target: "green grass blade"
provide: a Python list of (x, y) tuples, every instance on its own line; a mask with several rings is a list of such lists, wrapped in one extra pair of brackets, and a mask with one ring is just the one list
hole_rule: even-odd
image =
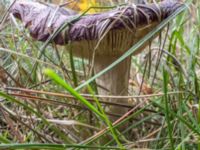
[(81, 145), (65, 144), (50, 144), (34, 143), (28, 143), (26, 144), (0, 144), (0, 149), (26, 149), (24, 150), (29, 149), (40, 149), (57, 150), (66, 150), (66, 148), (77, 148), (81, 149), (79, 148), (88, 149), (121, 149), (116, 147), (112, 147), (96, 146), (87, 146)]
[[(181, 116), (172, 111), (169, 111), (170, 114), (174, 117), (175, 117), (186, 126), (190, 129), (191, 129), (191, 131), (195, 133), (199, 136), (200, 136), (200, 129), (199, 128), (195, 128), (191, 123), (184, 119), (185, 118)], [(160, 108), (160, 110), (162, 110), (165, 114), (166, 110), (166, 109), (158, 103), (154, 101), (155, 102), (153, 102), (156, 107)]]
[(1, 135), (0, 136), (0, 143), (7, 143), (5, 144), (12, 143), (10, 141)]
[(86, 106), (93, 112), (99, 116), (100, 118), (104, 120), (105, 119), (102, 113), (98, 111), (95, 107), (82, 96), (77, 92), (69, 85), (61, 78), (52, 70), (50, 69), (45, 69), (45, 71), (44, 71), (46, 75), (47, 75), (56, 82), (56, 83), (64, 88), (71, 94)]
[(163, 68), (163, 89), (164, 95), (163, 99), (164, 97), (165, 107), (165, 111), (166, 109), (165, 113), (167, 124), (168, 132), (169, 140), (170, 138), (171, 149), (174, 149), (173, 132), (172, 134), (173, 131), (172, 126), (170, 122), (170, 118), (169, 113), (170, 109), (169, 106), (167, 91), (168, 93), (168, 86), (169, 76), (167, 71)]
[(104, 110), (99, 102), (99, 101), (95, 96), (95, 94), (90, 86), (91, 85), (88, 85), (88, 89), (91, 95), (92, 94), (93, 95), (93, 99), (94, 99), (99, 109), (103, 115), (105, 119), (105, 121), (109, 128), (111, 132), (114, 139), (121, 148), (123, 148), (123, 147), (120, 142), (118, 138), (117, 133), (115, 128), (113, 128), (113, 126), (109, 119), (105, 113)]
[[(145, 109), (151, 105), (152, 105), (153, 102), (150, 102), (149, 104), (136, 111), (136, 112), (132, 114), (120, 122), (114, 125), (113, 124), (113, 128), (117, 128), (121, 126), (126, 123), (131, 119), (138, 116), (139, 115), (143, 112), (145, 111)], [(104, 130), (106, 131), (102, 132), (96, 136), (95, 137), (91, 137), (80, 143), (81, 144), (90, 144), (98, 139), (107, 133), (108, 133), (108, 130)]]

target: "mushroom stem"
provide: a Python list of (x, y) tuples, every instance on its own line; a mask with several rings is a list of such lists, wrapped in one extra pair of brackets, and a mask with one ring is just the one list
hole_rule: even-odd
[[(101, 95), (118, 95), (116, 96), (123, 95), (127, 95), (128, 93), (128, 84), (130, 73), (131, 58), (130, 57), (123, 61), (105, 74), (97, 78), (96, 82), (98, 86), (98, 94)], [(96, 74), (105, 68), (117, 59), (117, 57), (105, 56), (103, 58), (99, 56), (100, 57), (96, 56), (95, 59), (95, 61), (94, 68)], [(110, 113), (122, 115), (128, 111), (128, 110), (129, 109), (118, 106), (111, 106), (107, 107), (107, 112)], [(128, 99), (106, 99), (106, 101), (109, 101), (118, 103), (127, 104), (128, 103)], [(118, 118), (115, 117), (110, 117), (111, 120), (114, 121)]]
[[(129, 49), (162, 21), (178, 9), (184, 5), (178, 0), (164, 0), (159, 3), (149, 3), (145, 5), (144, 4), (123, 6), (106, 12), (88, 15), (80, 16), (75, 12), (71, 10), (65, 10), (61, 8), (55, 11), (56, 6), (49, 6), (25, 0), (20, 0), (14, 4), (10, 11), (15, 17), (23, 21), (24, 25), (28, 28), (32, 37), (40, 41), (46, 41), (52, 33), (56, 33), (53, 40), (56, 44), (63, 45), (71, 43), (71, 48), (75, 56), (82, 57), (91, 60), (95, 51), (95, 59), (94, 68), (96, 73), (100, 71), (109, 65)], [(128, 90), (128, 84), (131, 60), (130, 57), (119, 64), (111, 70), (97, 79), (96, 81), (98, 85), (106, 89), (99, 88), (99, 95), (126, 95)], [(116, 113), (123, 115), (127, 110), (127, 109), (115, 106), (107, 108), (109, 112)], [(128, 103), (128, 100), (116, 99), (110, 99), (108, 100), (120, 103)], [(145, 47), (148, 42), (146, 41), (143, 46), (136, 51), (133, 55), (140, 53)], [(57, 31), (61, 29), (63, 24), (68, 25), (63, 31), (58, 33)]]

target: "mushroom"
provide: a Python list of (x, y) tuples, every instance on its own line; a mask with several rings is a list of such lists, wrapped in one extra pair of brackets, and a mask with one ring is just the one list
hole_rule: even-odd
[[(109, 65), (118, 58), (155, 27), (163, 20), (179, 8), (182, 4), (178, 1), (165, 0), (159, 3), (143, 4), (134, 5), (136, 4), (131, 4), (119, 7), (113, 10), (101, 13), (85, 15), (74, 21), (70, 22), (68, 28), (60, 32), (53, 40), (57, 44), (62, 45), (70, 43), (75, 56), (82, 57), (94, 62), (93, 64), (95, 73), (97, 73)], [(31, 36), (40, 41), (46, 41), (51, 34), (48, 30), (56, 31), (59, 27), (73, 18), (73, 17), (78, 15), (76, 12), (60, 8), (55, 11), (55, 7), (29, 1), (18, 1), (12, 6), (11, 13), (17, 18), (22, 20), (26, 27), (29, 28)], [(131, 58), (129, 57), (105, 74), (95, 80), (98, 86), (104, 88), (98, 88), (98, 93), (101, 95), (127, 95), (129, 75), (130, 75)], [(122, 108), (118, 106), (111, 106), (107, 111), (121, 115), (127, 112), (127, 108)], [(128, 104), (128, 100), (122, 99), (109, 99), (109, 101)], [(133, 55), (140, 53), (148, 43), (148, 40), (144, 45), (136, 51)], [(110, 119), (114, 120), (117, 118), (112, 118)]]

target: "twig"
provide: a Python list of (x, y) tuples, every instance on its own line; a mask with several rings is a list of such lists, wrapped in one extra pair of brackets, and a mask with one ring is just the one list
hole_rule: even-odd
[[(154, 97), (164, 96), (164, 93), (159, 93), (155, 94), (141, 95), (126, 96), (122, 96), (106, 95), (96, 95), (84, 94), (80, 94), (85, 97), (91, 98), (95, 96), (97, 98), (105, 98), (120, 99), (124, 99), (131, 98), (140, 99)], [(4, 88), (7, 90), (18, 91), (28, 92), (40, 94), (46, 94), (54, 96), (67, 97), (72, 97), (71, 95), (62, 93), (49, 92), (45, 91), (41, 91), (28, 89), (21, 88), (9, 87)], [(185, 94), (189, 92), (181, 91), (175, 91), (171, 92), (166, 93), (169, 95), (184, 94)]]

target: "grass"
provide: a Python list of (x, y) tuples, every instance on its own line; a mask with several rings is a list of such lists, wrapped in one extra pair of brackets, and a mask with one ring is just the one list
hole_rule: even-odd
[[(199, 100), (200, 94), (200, 78), (199, 73), (200, 69), (199, 56), (200, 38), (199, 34), (200, 16), (200, 12), (199, 2), (193, 2), (191, 12), (186, 11), (182, 12), (184, 8), (163, 22), (155, 29), (112, 64), (98, 74), (88, 77), (88, 73), (90, 69), (87, 61), (82, 59), (73, 57), (72, 53), (65, 53), (69, 47), (59, 47), (48, 42), (44, 44), (33, 40), (20, 23), (6, 23), (6, 27), (0, 32), (0, 123), (0, 149), (64, 149), (68, 148), (81, 149), (126, 149), (139, 148), (162, 149), (196, 149), (200, 148), (199, 140), (200, 136), (200, 130), (199, 126), (200, 120)], [(107, 104), (99, 98), (96, 92), (94, 80), (111, 69), (116, 65), (128, 57), (140, 46), (158, 32), (166, 25), (168, 25), (160, 35), (160, 37), (151, 43), (150, 49), (145, 51), (137, 57), (132, 56), (132, 65), (136, 70), (131, 69), (129, 92), (130, 98), (130, 106), (125, 106), (121, 105), (121, 107), (127, 107), (131, 110), (121, 121), (111, 124), (108, 118), (111, 114), (106, 111)], [(121, 131), (120, 128), (127, 125), (129, 126)], [(80, 93), (90, 93), (88, 97)], [(47, 67), (51, 69), (46, 71), (45, 75), (44, 71)], [(114, 103), (109, 103), (109, 105), (117, 105)], [(69, 120), (75, 121), (69, 124)]]

